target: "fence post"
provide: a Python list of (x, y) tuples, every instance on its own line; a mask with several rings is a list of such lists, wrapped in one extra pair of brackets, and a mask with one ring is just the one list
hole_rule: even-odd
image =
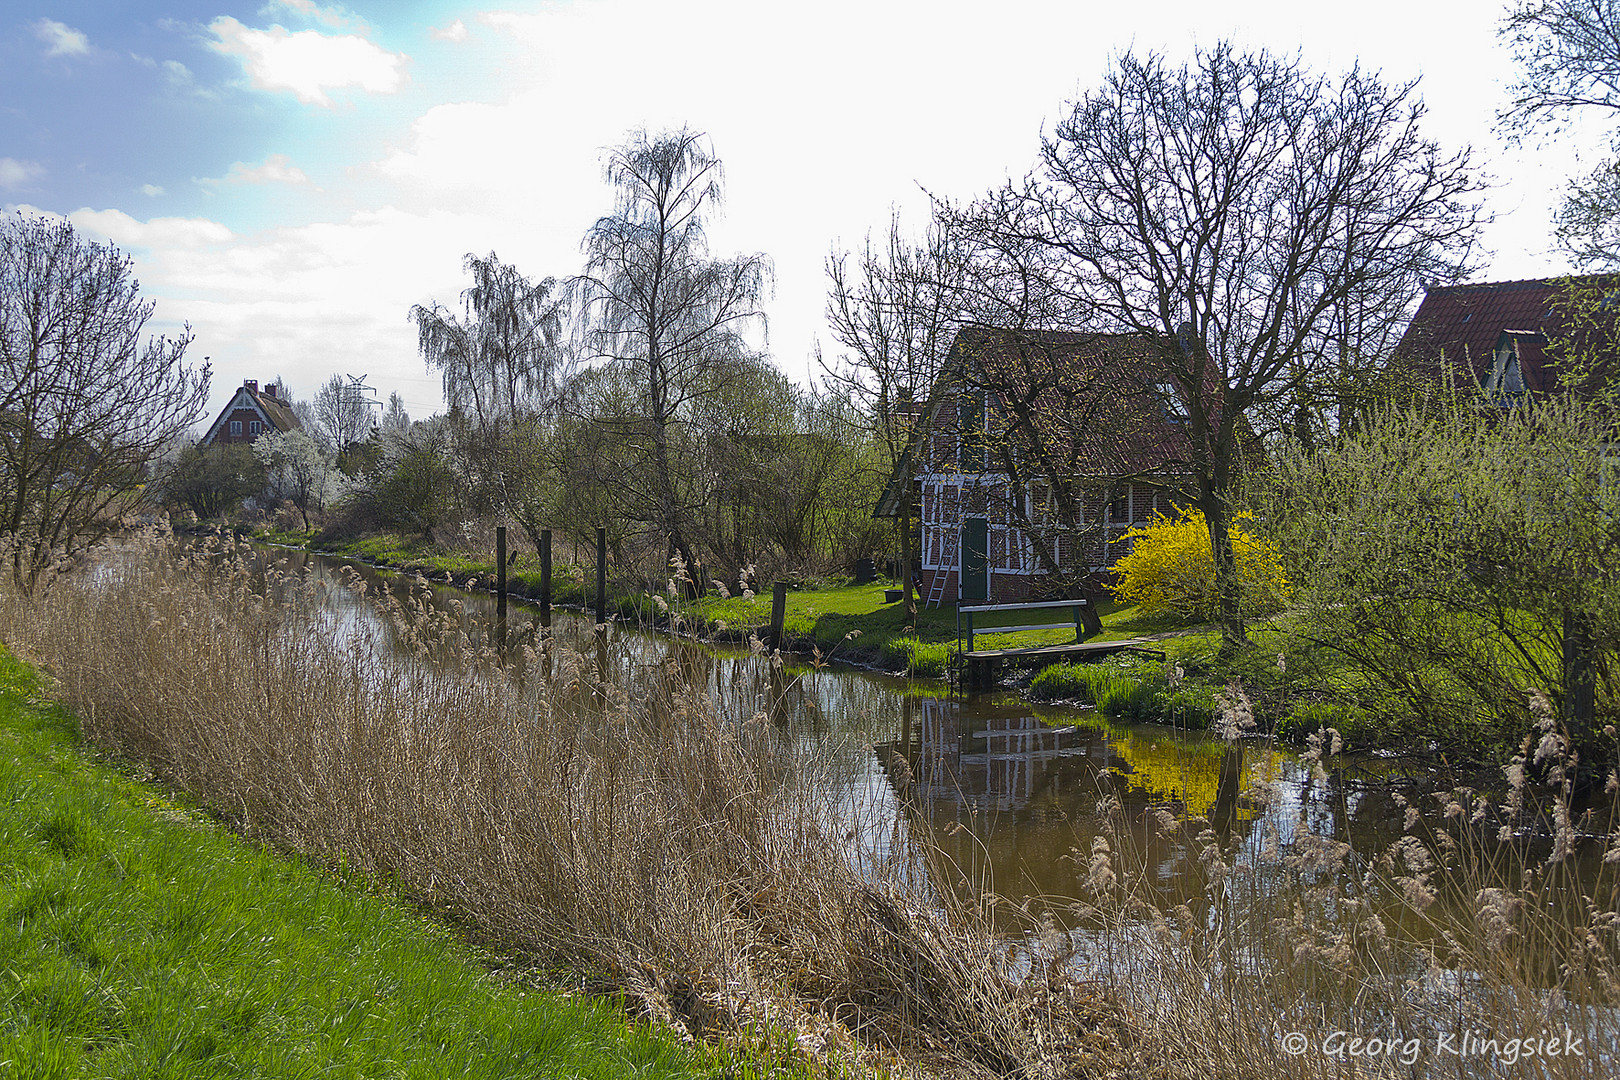
[(501, 650), (504, 655), (507, 642), (507, 526), (501, 525), (496, 528), (496, 559), (497, 627)]
[(770, 634), (773, 647), (781, 648), (785, 616), (785, 609), (787, 586), (787, 582), (778, 580), (773, 583), (773, 596)]
[(606, 602), (605, 593), (606, 571), (606, 552), (607, 548), (605, 527), (599, 526), (597, 530), (597, 574), (596, 615), (598, 626), (606, 623)]
[(539, 555), (541, 565), (540, 608), (548, 626), (552, 600), (552, 533), (550, 529), (541, 530)]

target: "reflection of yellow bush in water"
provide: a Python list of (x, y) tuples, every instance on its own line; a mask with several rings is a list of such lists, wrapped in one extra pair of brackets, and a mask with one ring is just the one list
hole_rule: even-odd
[[(1208, 529), (1201, 511), (1188, 507), (1174, 521), (1159, 513), (1148, 527), (1132, 529), (1119, 539), (1133, 541), (1132, 551), (1115, 563), (1120, 582), (1111, 589), (1122, 603), (1134, 603), (1147, 614), (1169, 613), (1187, 618), (1213, 618), (1217, 610), (1214, 567)], [(1244, 523), (1253, 521), (1251, 514), (1237, 514), (1228, 529), (1234, 551), (1245, 614), (1259, 614), (1277, 609), (1286, 599), (1291, 589), (1274, 546), (1250, 532)]]
[[(1123, 734), (1110, 739), (1111, 749), (1131, 767), (1127, 777), (1133, 786), (1145, 790), (1154, 801), (1182, 801), (1187, 816), (1207, 816), (1215, 804), (1219, 787), (1222, 760), (1228, 745), (1219, 742), (1179, 743), (1171, 739), (1156, 739), (1134, 734)], [(1258, 768), (1270, 775), (1275, 765), (1275, 752), (1257, 745), (1244, 745), (1244, 767), (1239, 774), (1239, 794), (1246, 792), (1251, 785), (1251, 773)], [(1251, 811), (1239, 808), (1238, 818), (1252, 817)]]

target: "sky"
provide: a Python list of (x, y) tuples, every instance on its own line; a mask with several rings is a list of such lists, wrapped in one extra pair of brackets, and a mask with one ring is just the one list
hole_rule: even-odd
[(1400, 84), (1415, 79), (1428, 110), (1423, 129), (1451, 151), (1471, 146), (1480, 179), (1490, 184), (1480, 280), (1520, 279), (1569, 269), (1550, 241), (1550, 215), (1571, 175), (1593, 165), (1608, 147), (1601, 130), (1510, 146), (1493, 123), (1516, 71), (1496, 32), (1506, 5), (1367, 0), (1357, 5), (1165, 0), (1151, 4), (1006, 0), (996, 5), (838, 0), (793, 6), (750, 0), (587, 0), (486, 5), (448, 0), (269, 0), (0, 0), (0, 208), (67, 217), (85, 237), (114, 243), (131, 257), (144, 295), (157, 301), (152, 329), (195, 334), (189, 357), (211, 359), (216, 412), (241, 380), (281, 377), (303, 398), (334, 374), (360, 375), (385, 398), (396, 391), (418, 419), (443, 408), (438, 382), (417, 353), (411, 305), (459, 302), (464, 254), (492, 252), (534, 278), (578, 273), (583, 232), (613, 205), (602, 156), (635, 129), (704, 131), (725, 167), (726, 204), (709, 231), (713, 255), (765, 252), (776, 268), (766, 347), (782, 371), (802, 382), (817, 375), (816, 347), (837, 354), (824, 324), (827, 256), (885, 231), (892, 211), (920, 230), (931, 194), (964, 201), (1033, 166), (1042, 133), (1127, 50), (1183, 59), (1222, 40), (1297, 55), (1315, 71), (1337, 75), (1355, 64)]

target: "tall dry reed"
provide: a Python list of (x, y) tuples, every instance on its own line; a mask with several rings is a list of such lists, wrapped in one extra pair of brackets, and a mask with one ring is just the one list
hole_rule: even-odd
[[(785, 739), (764, 714), (729, 719), (673, 662), (617, 676), (586, 654), (521, 644), (518, 664), (503, 668), (479, 629), (421, 600), (373, 596), (356, 576), (343, 586), (268, 568), (226, 540), (177, 553), (171, 538), (157, 533), (130, 544), (91, 573), (60, 579), (45, 596), (0, 599), (4, 640), (54, 673), (90, 739), (143, 763), (213, 808), (244, 833), (386, 880), (501, 947), (589, 972), (598, 985), (626, 990), (657, 1015), (706, 1035), (765, 1026), (832, 1054), (921, 1063), (971, 1075), (1054, 1075), (1096, 1071), (1118, 1048), (1112, 1015), (1063, 979), (1037, 988), (1011, 971), (980, 910), (928, 891), (925, 876), (850, 855), (854, 828), (810, 782), (801, 740)], [(383, 622), (355, 617), (356, 604), (377, 604)]]
[[(1577, 811), (1576, 754), (1544, 698), (1531, 701), (1535, 724), (1493, 795), (1465, 787), (1396, 794), (1406, 820), (1398, 838), (1369, 855), (1332, 834), (1335, 821), (1348, 822), (1355, 787), (1344, 780), (1338, 735), (1329, 728), (1311, 737), (1301, 782), (1286, 793), (1275, 783), (1256, 782), (1244, 800), (1253, 828), (1177, 818), (1163, 809), (1132, 821), (1111, 797), (1098, 809), (1107, 826), (1086, 851), (1075, 851), (1085, 899), (1073, 909), (1078, 933), (1063, 939), (1063, 947), (1090, 946), (1087, 964), (1158, 1052), (1161, 1064), (1180, 1075), (1234, 1077), (1538, 1077), (1579, 1080), (1620, 1075), (1620, 822), (1614, 802), (1620, 778), (1610, 774), (1607, 805)], [(1179, 905), (1160, 901), (1149, 852), (1170, 846), (1186, 872), (1203, 876), (1202, 896)], [(1223, 701), (1223, 725), (1235, 741), (1248, 709), (1236, 686)], [(1285, 795), (1293, 810), (1264, 812)]]

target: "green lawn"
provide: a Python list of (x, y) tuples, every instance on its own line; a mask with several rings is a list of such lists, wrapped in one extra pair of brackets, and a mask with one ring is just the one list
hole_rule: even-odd
[(380, 890), (340, 881), (318, 867), (243, 842), (149, 784), (133, 780), (80, 746), (72, 719), (44, 699), (32, 670), (0, 651), (0, 1077), (216, 1077), (220, 1076), (591, 1077), (776, 1074), (771, 1060), (726, 1058), (645, 1024), (632, 1024), (607, 1004), (540, 990), (495, 974), (447, 930)]
[[(783, 630), (795, 650), (819, 649), (824, 657), (866, 663), (927, 677), (943, 677), (958, 634), (955, 606), (925, 607), (920, 596), (915, 630), (908, 623), (902, 603), (885, 604), (883, 593), (895, 583), (883, 580), (872, 584), (788, 590)], [(434, 581), (488, 580), (495, 572), (488, 558), (443, 550), (425, 539), (410, 539), (394, 533), (327, 545), (335, 553), (423, 575)], [(771, 616), (771, 594), (769, 584), (748, 600), (736, 593), (723, 599), (711, 591), (699, 600), (676, 603), (676, 612), (709, 634), (743, 640), (748, 634), (768, 630)], [(1117, 608), (1110, 600), (1098, 605), (1105, 631), (1095, 640), (1120, 640), (1180, 628), (1172, 622), (1138, 616), (1134, 607)], [(594, 602), (594, 568), (557, 563), (553, 573), (553, 602), (586, 606)], [(976, 648), (1002, 648), (1052, 644), (1073, 640), (1071, 630), (1053, 630), (977, 635)], [(633, 593), (610, 595), (609, 608), (621, 617), (645, 623), (662, 622), (665, 612), (649, 595)], [(523, 550), (508, 572), (508, 587), (515, 595), (540, 595), (539, 556)], [(257, 539), (309, 546), (307, 534), (262, 534)]]

